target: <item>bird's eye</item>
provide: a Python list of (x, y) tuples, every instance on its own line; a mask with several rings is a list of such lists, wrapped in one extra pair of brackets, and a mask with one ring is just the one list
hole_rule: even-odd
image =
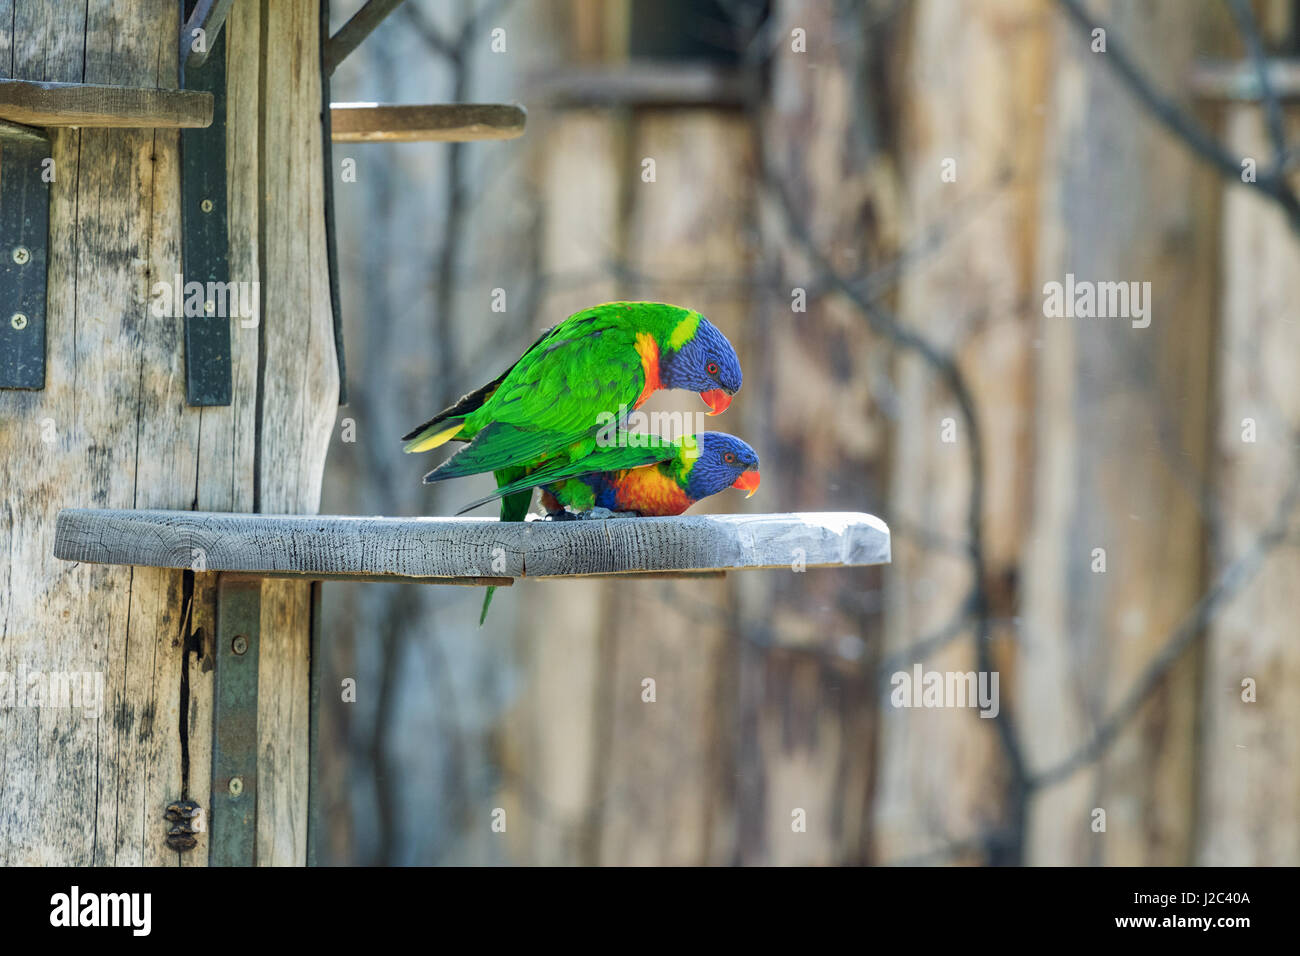
[(734, 464), (736, 460), (736, 455), (730, 452), (724, 453), (724, 461), (729, 464)]
[(717, 375), (719, 371), (719, 365), (715, 362), (710, 362), (706, 367), (708, 374), (713, 375)]

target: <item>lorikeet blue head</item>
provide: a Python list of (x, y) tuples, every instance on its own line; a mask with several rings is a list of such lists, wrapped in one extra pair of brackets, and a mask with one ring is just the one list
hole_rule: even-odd
[(688, 496), (695, 500), (704, 499), (731, 486), (748, 492), (747, 498), (757, 490), (760, 481), (758, 455), (750, 445), (732, 435), (719, 432), (703, 432), (696, 436), (698, 455), (692, 462), (689, 455), (682, 455), (689, 464), (684, 487)]
[(660, 360), (659, 377), (664, 387), (688, 389), (699, 393), (711, 410), (709, 414), (718, 415), (730, 405), (732, 395), (741, 388), (743, 379), (737, 354), (728, 339), (707, 319), (694, 313), (698, 318), (698, 324), (684, 322), (675, 329)]

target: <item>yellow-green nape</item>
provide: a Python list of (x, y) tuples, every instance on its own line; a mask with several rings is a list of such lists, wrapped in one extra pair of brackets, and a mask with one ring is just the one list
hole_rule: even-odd
[(678, 456), (683, 476), (688, 475), (702, 453), (702, 443), (696, 435), (691, 434), (680, 437), (676, 443), (681, 449)]
[(698, 312), (692, 311), (675, 326), (668, 339), (668, 345), (671, 350), (677, 351), (687, 342), (691, 340), (695, 335), (702, 317)]

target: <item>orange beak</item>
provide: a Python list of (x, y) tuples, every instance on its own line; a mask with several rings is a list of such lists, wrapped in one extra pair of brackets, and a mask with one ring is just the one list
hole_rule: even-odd
[(720, 388), (698, 393), (710, 410), (709, 415), (714, 416), (720, 414), (728, 408), (732, 400), (732, 396)]
[(736, 480), (731, 487), (748, 492), (746, 498), (752, 497), (760, 485), (760, 473), (756, 470), (751, 470), (743, 473)]

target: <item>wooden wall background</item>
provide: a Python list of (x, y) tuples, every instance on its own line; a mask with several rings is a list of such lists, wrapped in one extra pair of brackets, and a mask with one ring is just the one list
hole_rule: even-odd
[[(1052, 865), (1297, 862), (1296, 649), (1285, 624), (1295, 548), (1281, 536), (1201, 624), (1186, 625), (1270, 526), (1295, 470), (1293, 234), (1270, 204), (1225, 184), (1142, 109), (1054, 3), (1019, 0), (868, 2), (772, 0), (761, 83), (714, 106), (580, 106), (548, 99), (546, 80), (628, 60), (631, 6), (571, 0), (518, 4), (477, 25), (460, 70), (429, 52), (421, 35), (458, 29), (452, 6), (429, 1), (389, 24), (337, 79), (349, 99), (516, 98), (531, 108), (524, 142), (463, 147), (372, 147), (345, 188), (344, 287), (350, 330), (357, 443), (334, 442), (324, 492), (330, 510), (440, 512), (474, 491), (419, 488), (423, 464), (396, 455), (396, 435), (429, 408), (496, 373), (538, 329), (587, 304), (615, 297), (655, 297), (700, 307), (733, 337), (747, 372), (746, 387), (718, 427), (739, 432), (763, 455), (764, 489), (752, 502), (718, 501), (719, 508), (863, 509), (884, 515), (895, 534), (895, 563), (882, 573), (736, 575), (729, 581), (526, 584), (499, 595), (487, 627), (475, 628), (476, 592), (331, 587), (333, 676), (359, 675), (362, 701), (332, 708), (333, 858), (399, 862), (659, 863), (1028, 862)], [(1226, 13), (1208, 4), (1097, 2), (1090, 6), (1165, 94), (1244, 156), (1269, 153), (1259, 108), (1200, 101), (1187, 82), (1197, 57), (1243, 57)], [(1003, 718), (891, 708), (888, 675), (919, 660), (930, 670), (998, 669)], [(1153, 283), (1153, 324), (1044, 318), (1042, 285), (1065, 276)], [(1267, 44), (1284, 50), (1294, 11), (1281, 2), (1257, 4)], [(510, 53), (490, 54), (486, 29), (506, 27)], [(1242, 417), (1259, 419), (1258, 443), (1241, 442)], [(491, 289), (508, 290), (510, 310), (490, 312)], [(658, 702), (641, 702), (642, 678), (657, 680)], [(1242, 703), (1244, 676), (1270, 690)], [(791, 809), (807, 811), (808, 832), (791, 832)], [(808, 312), (791, 312), (793, 288), (808, 291)], [(974, 426), (964, 416), (950, 373), (968, 395)], [(656, 158), (657, 182), (639, 179), (645, 156)], [(506, 810), (507, 833), (489, 828), (496, 807)], [(1106, 549), (1106, 573), (1093, 572), (1093, 548)], [(806, 31), (807, 52), (790, 49), (793, 30)], [(1144, 685), (1163, 654), (1172, 666)]]

